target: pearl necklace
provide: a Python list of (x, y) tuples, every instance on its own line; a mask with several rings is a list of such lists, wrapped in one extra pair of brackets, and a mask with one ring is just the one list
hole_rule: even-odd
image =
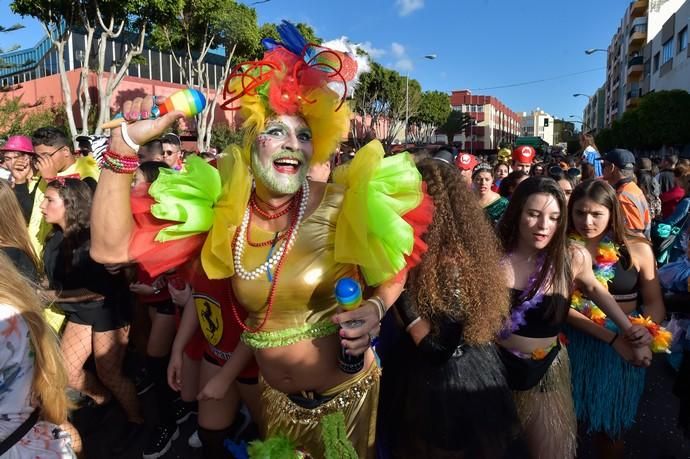
[(266, 273), (273, 270), (278, 264), (282, 257), (286, 255), (293, 245), (296, 239), (298, 230), (302, 222), (309, 199), (310, 190), (309, 186), (309, 182), (305, 180), (302, 187), (301, 199), (293, 229), (287, 241), (283, 242), (279, 249), (264, 262), (252, 271), (248, 271), (243, 267), (242, 262), (245, 250), (250, 218), (250, 210), (249, 205), (246, 209), (244, 215), (233, 249), (234, 265), (236, 275), (243, 280), (255, 280)]

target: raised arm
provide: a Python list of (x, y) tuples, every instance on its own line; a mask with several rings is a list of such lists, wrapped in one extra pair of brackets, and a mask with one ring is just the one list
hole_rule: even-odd
[[(134, 224), (130, 204), (130, 190), (132, 174), (123, 174), (104, 169), (101, 174), (94, 198), (91, 216), (91, 257), (99, 263), (120, 263), (128, 261), (128, 247)], [(134, 144), (140, 145), (158, 137), (179, 118), (183, 116), (182, 112), (174, 111), (154, 120), (145, 119), (127, 125), (127, 133)], [(124, 102), (122, 109), (126, 119), (148, 118), (153, 104), (153, 97), (146, 97)], [(118, 155), (136, 157), (137, 152), (124, 140), (120, 127), (111, 130), (110, 150)]]

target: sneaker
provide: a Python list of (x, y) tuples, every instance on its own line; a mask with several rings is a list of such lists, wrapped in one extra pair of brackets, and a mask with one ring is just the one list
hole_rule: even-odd
[(148, 375), (145, 369), (137, 374), (134, 378), (134, 383), (137, 391), (137, 395), (142, 395), (149, 391), (153, 387), (155, 383)]
[(188, 420), (190, 416), (198, 414), (198, 407), (197, 403), (193, 402), (186, 402), (178, 398), (173, 402), (176, 422), (179, 426)]
[(149, 438), (148, 444), (144, 449), (142, 455), (142, 459), (156, 459), (161, 457), (167, 453), (172, 446), (172, 442), (179, 437), (179, 429), (176, 425), (174, 429), (166, 426), (158, 425)]
[(198, 430), (195, 430), (193, 434), (189, 437), (188, 441), (188, 445), (192, 448), (193, 448), (197, 449), (202, 447), (203, 446), (198, 434)]

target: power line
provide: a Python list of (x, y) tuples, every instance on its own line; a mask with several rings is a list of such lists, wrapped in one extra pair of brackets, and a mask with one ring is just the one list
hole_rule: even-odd
[(517, 83), (508, 84), (490, 87), (472, 88), (469, 90), (476, 91), (509, 88), (522, 86), (544, 82), (556, 80), (592, 72), (602, 70), (607, 67), (600, 67), (577, 72), (546, 78)]

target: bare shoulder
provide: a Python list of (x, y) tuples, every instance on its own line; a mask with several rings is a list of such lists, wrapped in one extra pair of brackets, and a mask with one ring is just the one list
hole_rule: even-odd
[(582, 271), (583, 266), (591, 266), (592, 262), (591, 256), (584, 246), (580, 244), (571, 242), (568, 246), (568, 251), (571, 258), (571, 263), (572, 271), (575, 276)]
[(652, 246), (646, 241), (638, 239), (634, 239), (626, 242), (626, 247), (628, 250), (634, 263), (638, 269), (642, 266), (647, 265), (654, 265), (655, 260)]

